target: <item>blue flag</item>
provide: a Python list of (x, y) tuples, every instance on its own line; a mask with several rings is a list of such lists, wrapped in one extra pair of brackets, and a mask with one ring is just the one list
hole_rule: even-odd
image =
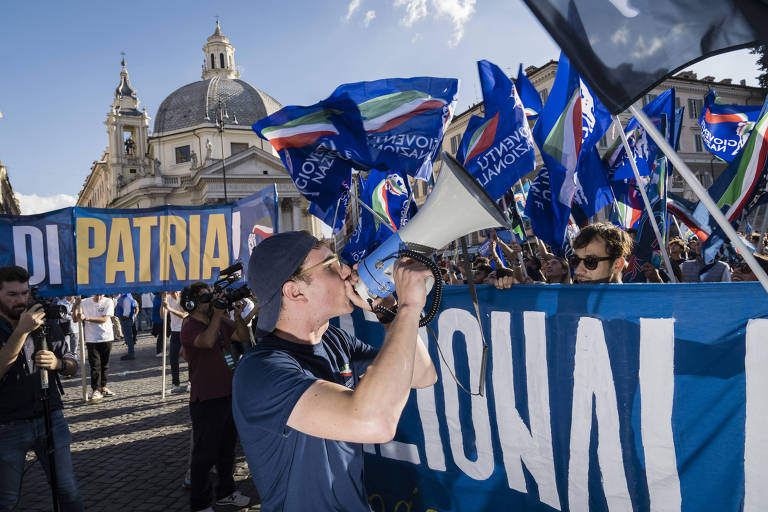
[(370, 159), (363, 131), (362, 120), (354, 102), (345, 96), (319, 102), (311, 106), (288, 106), (254, 124), (253, 129), (259, 136), (269, 141), (278, 153), (297, 188), (314, 206), (313, 213), (320, 212), (324, 221), (333, 223), (333, 214), (340, 199), (348, 191), (352, 167), (361, 166)]
[(485, 117), (473, 116), (469, 121), (457, 154), (457, 158), (488, 192), (494, 200), (501, 198), (520, 178), (535, 168), (535, 149), (522, 104), (513, 83), (496, 65), (484, 60), (477, 63), (484, 97)]
[[(658, 146), (633, 116), (625, 129), (625, 132), (640, 176), (648, 176), (651, 172), (658, 150)], [(609, 170), (609, 179), (615, 180), (634, 179), (634, 172), (620, 136), (618, 137), (606, 152), (604, 157), (607, 162)], [(664, 134), (664, 126), (669, 126), (674, 117), (675, 96), (674, 89), (668, 89), (643, 108), (643, 112), (650, 118)], [(668, 139), (672, 139), (672, 132), (667, 129)]]
[(521, 100), (525, 108), (526, 117), (530, 120), (537, 120), (542, 108), (542, 100), (540, 95), (523, 71), (522, 63), (520, 64), (515, 85)]
[(704, 108), (699, 118), (702, 141), (708, 150), (723, 161), (730, 162), (735, 158), (746, 142), (750, 133), (758, 119), (761, 107), (725, 104), (720, 99), (714, 90), (710, 90), (704, 101)]
[(349, 97), (356, 103), (363, 121), (363, 136), (367, 138), (370, 160), (364, 168), (397, 170), (426, 181), (432, 172), (432, 163), (440, 149), (445, 129), (453, 115), (458, 87), (458, 80), (454, 79), (426, 77), (406, 78), (396, 78), (340, 85), (328, 99)]
[(417, 212), (407, 176), (401, 173), (372, 170), (367, 177), (361, 182), (360, 200), (377, 213), (379, 217), (374, 216), (366, 209), (361, 207), (358, 224), (354, 232), (342, 250), (341, 254), (345, 260), (351, 263), (358, 262), (391, 236), (392, 232), (404, 227), (410, 219)]
[[(570, 215), (571, 204), (580, 184), (577, 174), (580, 156), (591, 150), (600, 139), (611, 122), (610, 114), (571, 66), (565, 54), (561, 54), (554, 85), (532, 134), (540, 149), (548, 175), (551, 208), (548, 212), (540, 211), (536, 213), (538, 218), (535, 223), (527, 204), (526, 215), (531, 219), (535, 234), (557, 251), (562, 248)], [(550, 217), (549, 221), (543, 222), (544, 214)], [(540, 226), (541, 232), (536, 232), (536, 225)]]

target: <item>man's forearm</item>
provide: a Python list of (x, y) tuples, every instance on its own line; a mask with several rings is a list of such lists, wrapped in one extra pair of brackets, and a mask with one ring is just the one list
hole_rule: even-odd
[(107, 316), (101, 316), (99, 317), (95, 317), (87, 318), (83, 319), (87, 322), (100, 323), (106, 323), (109, 317)]
[(411, 384), (414, 374), (414, 357), (416, 351), (420, 310), (406, 306), (400, 308), (387, 331), (383, 345), (377, 356), (368, 368), (364, 377), (355, 390), (354, 395), (355, 408), (368, 409), (369, 415), (381, 414), (394, 430), (410, 393)]
[(16, 359), (23, 345), (28, 333), (20, 333), (16, 331), (13, 331), (4, 346), (0, 350), (0, 378), (2, 378)]
[(430, 357), (426, 346), (423, 340), (418, 336), (414, 358), (414, 362), (413, 377), (411, 383), (411, 388), (422, 388), (431, 386), (436, 382), (437, 378), (435, 367)]

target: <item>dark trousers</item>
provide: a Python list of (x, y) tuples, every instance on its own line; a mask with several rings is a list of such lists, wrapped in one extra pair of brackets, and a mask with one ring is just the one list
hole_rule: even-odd
[(193, 433), (193, 443), (191, 465), (190, 511), (200, 510), (210, 506), (211, 494), (209, 479), (209, 471), (215, 464), (217, 471), (216, 499), (220, 499), (229, 495), (236, 490), (233, 476), (235, 447), (237, 434), (232, 414), (231, 397), (220, 398), (195, 402), (190, 402), (190, 411)]
[(180, 336), (180, 332), (176, 332), (172, 331), (170, 337), (170, 352), (169, 356), (171, 368), (172, 379), (172, 383), (175, 387), (180, 385), (179, 368), (179, 358), (181, 349)]
[(93, 390), (99, 390), (107, 385), (107, 379), (111, 349), (111, 342), (97, 342), (95, 343), (86, 343), (88, 355), (88, 359), (91, 371), (91, 386)]

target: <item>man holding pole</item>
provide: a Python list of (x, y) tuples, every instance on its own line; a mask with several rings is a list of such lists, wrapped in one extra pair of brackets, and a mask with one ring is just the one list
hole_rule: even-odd
[[(34, 450), (49, 480), (53, 480), (54, 496), (61, 511), (83, 511), (83, 504), (73, 471), (70, 450), (71, 436), (63, 414), (57, 374), (72, 375), (77, 372), (78, 362), (65, 344), (61, 330), (57, 321), (46, 321), (44, 308), (38, 304), (28, 308), (30, 296), (29, 273), (19, 266), (0, 267), (0, 511), (14, 510), (18, 502), (27, 451)], [(36, 349), (32, 334), (47, 322), (51, 334), (49, 350)], [(50, 415), (50, 430), (46, 427), (41, 370), (49, 371), (48, 408)], [(51, 444), (53, 448), (52, 457), (47, 451)]]

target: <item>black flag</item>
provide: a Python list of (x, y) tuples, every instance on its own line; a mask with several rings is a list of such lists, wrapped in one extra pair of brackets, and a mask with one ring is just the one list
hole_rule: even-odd
[(768, 3), (762, 0), (720, 0), (716, 2), (703, 2), (699, 0), (524, 0), (528, 6), (567, 55), (582, 77), (587, 81), (603, 103), (615, 114), (621, 112), (670, 75), (702, 59), (732, 50), (753, 46), (768, 41)]

